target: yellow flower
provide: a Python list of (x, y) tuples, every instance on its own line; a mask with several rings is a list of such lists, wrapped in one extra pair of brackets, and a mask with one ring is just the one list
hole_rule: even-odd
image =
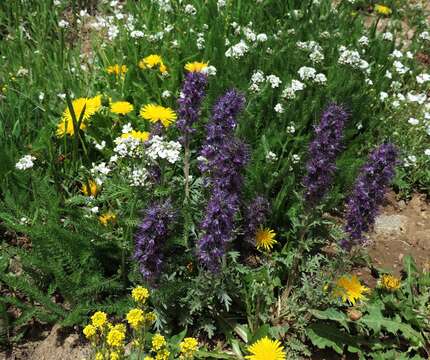
[(248, 351), (253, 355), (246, 356), (247, 359), (254, 360), (284, 360), (286, 357), (283, 347), (279, 341), (270, 339), (266, 336), (248, 347)]
[(115, 214), (112, 212), (108, 212), (99, 216), (99, 220), (102, 225), (107, 226), (107, 224), (111, 222), (115, 222), (116, 218), (116, 214)]
[(83, 184), (82, 183), (81, 189), (82, 193), (86, 196), (91, 196), (95, 197), (97, 194), (99, 190), (95, 181), (91, 180), (88, 180), (88, 182)]
[(374, 9), (378, 14), (387, 16), (391, 14), (392, 12), (392, 10), (387, 6), (379, 4), (375, 5)]
[(145, 303), (146, 301), (149, 297), (149, 292), (147, 288), (140, 286), (138, 286), (132, 290), (132, 296), (133, 300), (139, 303)]
[(142, 142), (148, 141), (150, 134), (149, 132), (145, 132), (133, 130), (129, 132), (121, 135), (121, 138), (127, 138), (131, 137)]
[(197, 351), (198, 347), (198, 340), (192, 337), (186, 337), (188, 338), (184, 338), (182, 342), (180, 342), (179, 346), (181, 354), (181, 358), (186, 359), (192, 359), (195, 352)]
[(158, 351), (166, 345), (166, 341), (164, 337), (160, 334), (155, 334), (152, 339), (152, 351), (156, 352), (157, 351)]
[(115, 102), (111, 103), (110, 107), (110, 111), (113, 113), (118, 114), (125, 115), (133, 111), (134, 108), (132, 104), (126, 101), (117, 101), (119, 102)]
[(114, 74), (116, 77), (121, 76), (123, 79), (126, 73), (127, 73), (128, 69), (126, 65), (122, 65), (116, 64), (115, 65), (109, 66), (106, 69), (107, 73), (110, 74)]
[(161, 65), (160, 63), (159, 71), (163, 74), (167, 73), (167, 68), (163, 62)]
[(108, 345), (112, 347), (122, 347), (124, 346), (125, 334), (125, 329), (123, 329), (117, 326), (114, 326), (109, 332), (106, 340)]
[(135, 308), (131, 310), (127, 313), (126, 318), (128, 322), (133, 329), (137, 330), (142, 327), (145, 321), (145, 319), (143, 310)]
[(119, 360), (120, 358), (120, 354), (118, 352), (114, 351), (110, 353), (110, 360)]
[(348, 275), (344, 275), (337, 280), (336, 284), (336, 288), (334, 291), (334, 295), (337, 297), (341, 297), (343, 302), (349, 301), (353, 306), (357, 302), (355, 301), (365, 299), (364, 293), (368, 292), (370, 290), (361, 284), (358, 278), (354, 275), (350, 276)]
[(185, 65), (185, 70), (186, 70), (190, 72), (201, 72), (208, 67), (208, 63), (198, 62), (190, 62)]
[[(82, 119), (79, 129), (84, 130), (87, 126), (87, 122), (91, 116), (95, 114), (99, 110), (101, 106), (101, 95), (91, 98), (79, 98), (72, 101), (72, 106), (73, 112), (78, 123), (82, 115)], [(61, 119), (57, 126), (57, 131), (56, 133), (58, 137), (62, 137), (66, 134), (73, 136), (74, 132), (73, 122), (72, 115), (68, 106), (64, 111)]]
[(169, 360), (170, 352), (166, 349), (161, 349), (156, 355), (155, 360)]
[(272, 250), (274, 244), (278, 243), (275, 239), (276, 234), (273, 230), (269, 229), (261, 229), (257, 231), (256, 236), (256, 246), (258, 250), (264, 249), (262, 250), (268, 251)]
[(154, 104), (148, 104), (141, 108), (140, 112), (140, 116), (145, 119), (155, 123), (160, 120), (164, 127), (168, 127), (177, 117), (175, 112), (170, 108)]
[(138, 66), (142, 69), (150, 69), (154, 68), (158, 66), (161, 73), (163, 73), (167, 72), (167, 67), (165, 66), (161, 56), (159, 55), (153, 54), (144, 58), (139, 62)]
[(384, 274), (380, 279), (379, 283), (382, 288), (386, 290), (394, 292), (395, 291), (399, 289), (401, 284), (400, 279), (394, 276), (386, 274)]
[(145, 321), (149, 324), (151, 324), (155, 322), (157, 318), (154, 312), (150, 312), (146, 314)]
[(139, 63), (139, 67), (143, 69), (148, 68), (152, 68), (163, 63), (162, 57), (160, 55), (152, 54), (142, 59)]
[(93, 314), (91, 318), (92, 324), (94, 326), (97, 328), (102, 328), (107, 322), (107, 314), (103, 312), (99, 311), (97, 311), (97, 312)]
[(104, 356), (103, 353), (99, 352), (97, 352), (95, 358), (95, 360), (104, 360)]
[(154, 358), (150, 356), (145, 356), (144, 360), (154, 360)]
[(90, 339), (96, 335), (96, 327), (90, 324), (84, 327), (83, 332), (83, 333), (87, 339)]

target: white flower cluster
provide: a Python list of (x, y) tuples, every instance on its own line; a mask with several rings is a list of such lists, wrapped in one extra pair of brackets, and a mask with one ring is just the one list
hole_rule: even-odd
[(292, 80), (291, 85), (285, 88), (282, 93), (282, 97), (286, 98), (287, 99), (294, 99), (296, 96), (296, 92), (304, 90), (306, 86), (305, 84), (297, 80)]
[(303, 66), (298, 71), (299, 76), (301, 80), (306, 81), (312, 81), (318, 84), (322, 85), (326, 84), (327, 80), (326, 76), (322, 73), (317, 73), (317, 72), (314, 68)]
[(277, 161), (278, 159), (278, 158), (276, 154), (277, 153), (275, 153), (271, 151), (270, 151), (266, 153), (266, 159), (269, 163), (273, 163)]
[(133, 158), (141, 158), (144, 153), (142, 143), (140, 140), (136, 139), (131, 136), (127, 137), (119, 137), (114, 140), (114, 142), (116, 145), (113, 150), (120, 158), (128, 157)]
[(423, 84), (427, 82), (430, 82), (430, 74), (424, 73), (423, 73), (416, 76), (416, 80), (418, 84)]
[(429, 31), (425, 31), (421, 33), (420, 33), (419, 37), (421, 40), (430, 41), (430, 33)]
[(172, 8), (170, 0), (152, 0), (153, 3), (158, 4), (158, 5), (161, 11), (168, 12), (172, 11)]
[(19, 170), (26, 170), (31, 168), (34, 166), (34, 162), (36, 159), (34, 156), (30, 155), (25, 155), (16, 163), (15, 167)]
[(101, 164), (97, 164), (93, 163), (90, 171), (95, 181), (98, 185), (101, 185), (105, 180), (107, 176), (111, 171), (111, 168), (104, 162), (99, 163)]
[(265, 77), (264, 73), (260, 70), (258, 70), (254, 72), (251, 77), (251, 84), (249, 89), (254, 92), (256, 92), (260, 91), (260, 85), (265, 82)]
[(261, 90), (260, 87), (263, 83), (267, 82), (273, 89), (277, 88), (282, 84), (282, 80), (277, 76), (273, 74), (272, 74), (265, 76), (265, 75), (261, 70), (257, 70), (252, 74), (251, 79), (251, 84), (249, 88), (251, 90), (249, 91), (258, 92)]
[(410, 69), (401, 62), (397, 60), (393, 62), (394, 69), (398, 74), (402, 75), (408, 73)]
[(245, 41), (241, 40), (236, 44), (227, 49), (226, 53), (225, 51), (225, 56), (230, 58), (238, 59), (244, 56), (249, 50), (249, 48)]
[(297, 47), (302, 50), (308, 51), (310, 52), (309, 57), (310, 60), (314, 63), (320, 63), (324, 60), (324, 56), (322, 47), (316, 42), (312, 40), (310, 41), (304, 42), (300, 42), (300, 41), (296, 43)]
[(338, 63), (344, 65), (348, 65), (355, 69), (364, 70), (368, 69), (369, 67), (369, 63), (361, 58), (360, 54), (358, 51), (354, 50), (350, 50), (343, 46), (342, 45), (339, 49), (340, 55), (338, 61)]
[(137, 167), (128, 170), (130, 171), (128, 177), (131, 186), (138, 187), (142, 187), (146, 185), (147, 183), (146, 181), (149, 175), (148, 171), (143, 167), (138, 168)]
[(170, 163), (174, 163), (178, 161), (180, 157), (181, 148), (181, 144), (179, 142), (171, 141), (164, 141), (162, 137), (155, 135), (151, 139), (147, 141), (148, 147), (145, 152), (148, 157), (152, 160), (155, 161), (159, 159), (166, 159)]
[(358, 39), (358, 44), (363, 47), (367, 47), (369, 44), (369, 38), (366, 36), (362, 36), (362, 37)]
[(191, 4), (187, 4), (184, 9), (185, 13), (189, 15), (192, 15), (193, 16), (197, 14), (197, 12), (196, 8), (192, 5)]
[[(116, 145), (113, 150), (118, 157), (122, 158), (126, 157), (135, 158), (140, 158), (144, 155), (144, 151), (143, 144), (140, 140), (130, 136), (126, 137), (118, 137), (113, 141)], [(122, 131), (123, 134), (127, 134), (134, 130), (129, 122), (123, 126)]]

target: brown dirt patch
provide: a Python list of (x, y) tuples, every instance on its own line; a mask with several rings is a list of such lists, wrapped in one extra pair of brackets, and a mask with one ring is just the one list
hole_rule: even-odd
[[(366, 250), (371, 260), (372, 264), (376, 269), (391, 273), (399, 276), (402, 270), (402, 260), (405, 255), (409, 255), (413, 257), (418, 266), (422, 269), (429, 270), (430, 264), (430, 205), (424, 195), (415, 194), (410, 201), (406, 202), (402, 200), (398, 201), (394, 193), (391, 193), (387, 195), (385, 204), (376, 220), (374, 231), (369, 236), (371, 244)], [(356, 271), (368, 285), (372, 287), (376, 285), (376, 279), (368, 268), (363, 268)]]
[(50, 331), (41, 331), (36, 334), (24, 344), (18, 346), (7, 352), (0, 352), (0, 360), (59, 360), (78, 360), (89, 359), (91, 350), (87, 342), (86, 344), (76, 333), (64, 332), (59, 325), (55, 325)]

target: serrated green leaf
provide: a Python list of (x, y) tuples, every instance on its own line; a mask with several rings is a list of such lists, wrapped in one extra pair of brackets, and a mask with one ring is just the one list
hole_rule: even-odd
[(339, 354), (344, 354), (344, 350), (347, 346), (348, 351), (356, 353), (361, 354), (358, 340), (360, 339), (356, 336), (352, 336), (342, 331), (333, 323), (326, 323), (318, 322), (320, 323), (315, 323), (310, 326), (307, 331), (307, 335), (311, 341), (313, 345), (321, 349), (331, 348), (332, 349)]
[(320, 310), (312, 309), (308, 311), (315, 317), (321, 320), (330, 320), (338, 322), (341, 325), (346, 329), (348, 329), (348, 319), (345, 313), (339, 311), (333, 308), (329, 308), (327, 309), (322, 311)]

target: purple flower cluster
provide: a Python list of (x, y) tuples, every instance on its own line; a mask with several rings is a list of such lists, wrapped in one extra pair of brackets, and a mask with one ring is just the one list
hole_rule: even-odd
[(354, 186), (353, 192), (347, 201), (346, 210), (346, 222), (345, 230), (348, 234), (350, 238), (342, 240), (341, 245), (348, 250), (353, 244), (362, 244), (365, 239), (363, 233), (369, 231), (375, 220), (379, 206), (382, 202), (387, 188), (395, 174), (395, 167), (398, 162), (398, 152), (396, 147), (392, 144), (383, 144), (374, 150), (370, 155), (368, 161), (362, 168)]
[(178, 114), (178, 120), (176, 123), (182, 134), (182, 142), (184, 142), (186, 137), (194, 132), (193, 124), (198, 120), (200, 111), (200, 106), (205, 94), (205, 90), (208, 82), (207, 75), (200, 72), (191, 72), (187, 73), (181, 89), (181, 94), (178, 100), (179, 107)]
[(306, 166), (307, 170), (307, 174), (302, 182), (306, 188), (305, 195), (306, 202), (310, 205), (315, 205), (324, 197), (331, 183), (334, 174), (336, 170), (336, 158), (342, 147), (341, 143), (343, 136), (343, 131), (349, 115), (342, 106), (331, 104), (324, 111), (319, 125), (315, 127), (315, 139), (310, 143), (309, 150), (309, 160)]
[(244, 221), (245, 225), (244, 232), (244, 238), (248, 241), (255, 242), (255, 237), (256, 233), (260, 226), (264, 224), (267, 218), (269, 211), (269, 203), (266, 198), (261, 196), (257, 196), (248, 206), (245, 211)]
[(207, 135), (206, 140), (200, 152), (199, 168), (205, 176), (205, 184), (210, 188), (211, 194), (201, 226), (203, 234), (198, 243), (198, 250), (201, 263), (212, 272), (216, 272), (219, 268), (222, 257), (225, 253), (227, 245), (231, 238), (234, 227), (234, 217), (240, 206), (240, 193), (243, 181), (241, 173), (249, 158), (249, 152), (247, 146), (233, 135), (237, 124), (236, 117), (243, 107), (245, 102), (244, 96), (232, 89), (219, 99), (213, 109), (212, 119), (206, 127)]
[(139, 263), (141, 272), (144, 278), (148, 281), (153, 281), (159, 275), (163, 261), (162, 247), (169, 232), (169, 227), (174, 217), (174, 211), (170, 199), (163, 202), (160, 201), (153, 204), (145, 211), (143, 219), (139, 226), (135, 235), (135, 252), (134, 257)]

